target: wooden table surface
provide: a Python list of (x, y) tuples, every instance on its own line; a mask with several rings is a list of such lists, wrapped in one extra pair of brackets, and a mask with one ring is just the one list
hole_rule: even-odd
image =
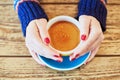
[[(83, 66), (74, 70), (65, 72), (56, 71), (46, 67), (44, 67), (35, 62), (30, 55), (25, 45), (24, 39), (22, 35), (19, 21), (17, 15), (14, 10), (13, 7), (13, 0), (0, 0), (0, 80), (47, 80), (45, 79), (52, 80), (120, 80), (120, 0), (108, 0), (108, 4), (107, 7), (108, 11), (107, 24), (107, 31), (104, 33), (105, 37), (104, 41), (103, 41), (99, 50), (92, 62), (85, 66)], [(52, 18), (59, 15), (68, 15), (74, 17), (77, 13), (77, 4), (79, 0), (41, 0), (41, 4), (50, 18)]]

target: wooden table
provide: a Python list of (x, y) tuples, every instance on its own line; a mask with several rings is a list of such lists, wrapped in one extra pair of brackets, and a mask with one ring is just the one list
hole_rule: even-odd
[[(21, 30), (19, 21), (17, 15), (14, 10), (13, 7), (13, 0), (0, 0), (0, 80), (47, 80), (45, 79), (54, 80), (120, 80), (120, 0), (108, 0), (108, 4), (107, 6), (108, 10), (107, 25), (107, 31), (103, 34), (105, 34), (105, 38), (97, 54), (93, 60), (92, 62), (91, 62), (87, 65), (71, 71), (63, 72), (56, 71), (46, 67), (44, 67), (35, 62), (30, 55), (25, 45), (24, 39), (21, 33)], [(77, 11), (77, 6), (78, 0), (41, 0), (41, 4), (50, 18), (52, 18), (59, 15), (68, 15), (73, 17), (76, 15)]]

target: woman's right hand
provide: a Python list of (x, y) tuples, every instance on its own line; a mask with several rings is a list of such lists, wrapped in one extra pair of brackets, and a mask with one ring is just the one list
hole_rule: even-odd
[(52, 59), (56, 61), (61, 62), (63, 61), (62, 56), (61, 58), (60, 54), (53, 50), (48, 46), (50, 42), (50, 38), (48, 34), (46, 26), (47, 24), (47, 20), (45, 19), (39, 19), (31, 21), (27, 27), (26, 32), (26, 37), (25, 39), (26, 45), (29, 51), (32, 56), (39, 64), (44, 65), (39, 59), (37, 55), (38, 54), (47, 58)]

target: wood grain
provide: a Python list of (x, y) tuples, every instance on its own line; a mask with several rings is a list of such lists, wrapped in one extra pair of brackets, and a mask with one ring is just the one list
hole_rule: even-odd
[[(7, 28), (7, 26), (0, 25), (0, 49), (1, 53), (0, 55), (9, 56), (29, 56), (29, 52), (28, 52), (26, 47), (25, 46), (24, 38), (23, 37), (21, 32), (20, 27), (12, 27), (10, 24)], [(106, 26), (108, 27), (107, 31), (103, 34), (105, 34), (105, 38), (102, 44), (98, 53), (98, 55), (120, 55), (120, 45), (119, 47), (120, 43), (120, 27), (114, 26)]]
[[(11, 5), (0, 5), (0, 46), (0, 50), (2, 53), (0, 55), (5, 56), (29, 56), (29, 53), (26, 48), (24, 44), (24, 38), (22, 36), (20, 25), (17, 15), (13, 9), (13, 6)], [(107, 6), (108, 10), (107, 28), (108, 28), (106, 32), (105, 33), (105, 40), (104, 40), (98, 53), (98, 55), (120, 55), (120, 28), (119, 24), (120, 20), (120, 8), (119, 10), (120, 5), (109, 5)], [(59, 4), (59, 8), (58, 6), (57, 8), (58, 4), (53, 5), (51, 4), (44, 4), (43, 7), (46, 11), (49, 17), (51, 18), (62, 14), (62, 15), (66, 14), (70, 16), (75, 16), (76, 12), (76, 10), (77, 6), (73, 4)], [(68, 11), (64, 10), (67, 8), (68, 10)], [(71, 12), (67, 12), (70, 11), (73, 11)]]
[[(55, 3), (53, 4), (60, 3), (58, 4), (62, 3), (61, 4), (65, 3), (70, 4), (68, 3), (73, 3), (74, 4), (79, 2), (79, 0), (39, 0), (41, 4), (42, 3), (47, 3), (45, 4), (51, 3)], [(13, 4), (13, 0), (0, 0), (0, 4)], [(120, 0), (108, 0), (108, 4), (120, 4)]]
[[(0, 0), (0, 80), (120, 80), (120, 0), (108, 0), (108, 4), (107, 7), (108, 11), (107, 22), (107, 31), (104, 33), (105, 37), (104, 41), (103, 41), (99, 50), (95, 58), (88, 65), (84, 65), (81, 67), (71, 71), (64, 72), (56, 71), (46, 67), (44, 67), (38, 64), (33, 60), (28, 51), (25, 45), (24, 39), (22, 35), (21, 30), (20, 24), (16, 13), (15, 12), (13, 8), (13, 0)], [(76, 16), (77, 12), (77, 4), (79, 0), (39, 0), (41, 4), (42, 7), (44, 8), (50, 19), (56, 16), (61, 15), (68, 15), (74, 17)]]
[[(56, 4), (52, 5), (54, 4), (43, 4), (42, 6), (46, 12), (48, 16), (50, 19), (56, 16), (61, 15), (68, 15), (74, 17), (77, 15), (77, 5), (75, 4), (58, 4), (60, 5)], [(0, 5), (0, 24), (3, 24), (8, 23), (8, 25), (12, 23), (13, 24), (18, 24), (19, 22), (17, 15), (14, 10), (12, 5)], [(112, 25), (119, 24), (120, 24), (119, 21), (120, 23), (120, 5), (107, 5), (108, 12), (107, 23), (108, 24)]]
[[(120, 58), (118, 57), (97, 57), (91, 62), (87, 65), (77, 69), (71, 71), (63, 72), (52, 70), (52, 69), (41, 66), (34, 61), (33, 60), (31, 57), (16, 57), (10, 58), (4, 57), (0, 57), (0, 78), (3, 79), (5, 78), (5, 80), (15, 80), (13, 79), (22, 80), (26, 80), (31, 79), (33, 80), (38, 79), (43, 80), (41, 79), (58, 80), (81, 80), (109, 80), (110, 78), (114, 78), (110, 80), (118, 80), (120, 77)], [(118, 65), (115, 65), (116, 64)]]

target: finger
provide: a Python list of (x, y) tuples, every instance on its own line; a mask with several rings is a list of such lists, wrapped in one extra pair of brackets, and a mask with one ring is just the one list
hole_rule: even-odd
[(56, 52), (51, 49), (47, 46), (43, 45), (35, 45), (35, 46), (31, 44), (29, 44), (32, 49), (37, 53), (40, 54), (40, 55), (45, 57), (56, 61), (61, 62), (63, 61), (62, 57)]
[[(53, 49), (51, 49), (47, 46), (41, 43), (40, 43), (37, 41), (36, 40), (29, 42), (26, 40), (26, 44), (27, 48), (31, 49), (32, 50), (33, 50), (40, 55), (50, 59), (52, 59), (56, 61), (61, 62), (63, 61), (62, 57), (60, 56), (61, 55), (56, 52), (51, 50)], [(31, 42), (32, 42), (32, 43), (31, 44)]]
[(90, 49), (93, 44), (98, 40), (99, 43), (99, 40), (98, 39), (102, 32), (99, 30), (101, 30), (99, 26), (99, 24), (94, 22), (94, 23), (93, 25), (91, 21), (91, 28), (90, 33), (88, 39), (83, 43), (85, 44), (79, 44), (79, 45), (76, 49), (74, 53), (70, 56), (70, 60), (72, 60), (77, 59), (75, 58), (83, 55), (87, 52), (89, 52)]
[(91, 54), (89, 58), (84, 64), (88, 64), (95, 56), (99, 49), (99, 46), (97, 47), (91, 51)]
[[(89, 47), (87, 47), (86, 51), (80, 54), (79, 53), (75, 55), (75, 57), (69, 59), (72, 60), (76, 59), (81, 56), (82, 56), (86, 53), (90, 51), (96, 47), (96, 46), (100, 45), (103, 39), (103, 37), (100, 37), (104, 35), (101, 35), (94, 43), (92, 43), (94, 44)], [(79, 50), (81, 49), (79, 48), (78, 48)], [(84, 47), (84, 44), (83, 45)]]
[(45, 66), (45, 64), (41, 61), (39, 59), (36, 53), (33, 51), (29, 49), (29, 51), (31, 55), (35, 61), (43, 66)]
[(81, 40), (85, 41), (88, 37), (90, 24), (90, 20), (88, 16), (83, 15), (79, 17), (80, 27), (80, 36)]
[(59, 54), (55, 51), (54, 51), (47, 46), (43, 44), (41, 39), (40, 38), (39, 32), (38, 28), (37, 28), (35, 23), (33, 22), (35, 21), (31, 22), (28, 26), (30, 27), (27, 27), (26, 37), (25, 41), (26, 39), (26, 45), (29, 49), (31, 47), (32, 50), (36, 51), (36, 53), (40, 54), (40, 55), (45, 57), (48, 58), (55, 60), (58, 60), (60, 62), (61, 61), (62, 63), (62, 59), (60, 55), (61, 54)]
[[(31, 39), (31, 40), (35, 38), (35, 39), (38, 39), (39, 42), (41, 42), (40, 35), (39, 35), (39, 30), (35, 22), (35, 20), (32, 21), (28, 25), (26, 30), (26, 37), (28, 37), (28, 39)], [(27, 38), (26, 38), (27, 39)]]
[(35, 21), (37, 22), (36, 23), (40, 32), (40, 35), (43, 42), (47, 45), (50, 43), (50, 38), (48, 34), (47, 27), (46, 29), (47, 21), (46, 19), (39, 19)]
[(55, 61), (62, 62), (63, 61), (62, 57), (59, 55), (61, 54), (59, 54), (55, 51), (54, 51), (47, 46), (42, 43), (39, 43), (39, 41), (36, 41), (38, 40), (33, 37), (35, 39), (31, 42), (33, 43), (29, 43), (26, 45), (37, 53), (40, 54), (40, 55), (50, 59), (57, 60)]

